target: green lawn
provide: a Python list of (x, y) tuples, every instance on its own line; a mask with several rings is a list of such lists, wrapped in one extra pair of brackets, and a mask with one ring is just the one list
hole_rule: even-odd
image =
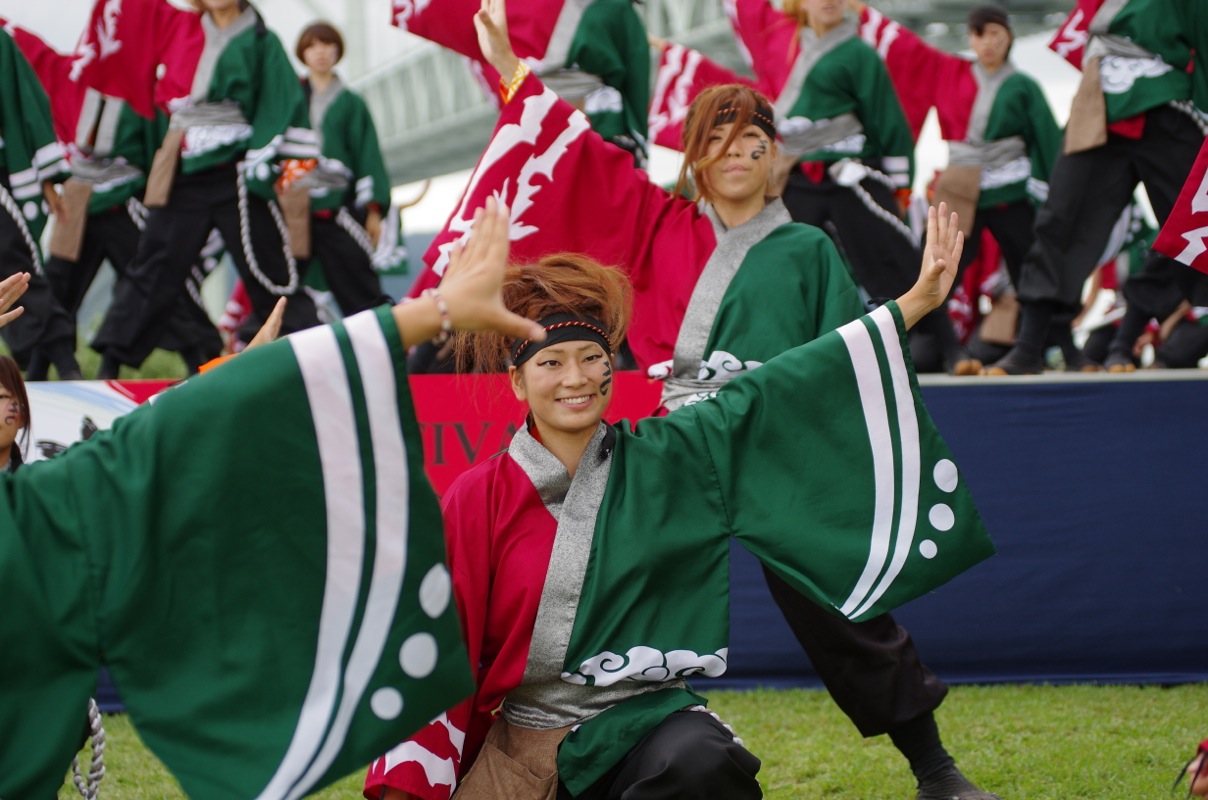
[[(1208, 683), (1175, 687), (1017, 686), (955, 687), (937, 715), (946, 744), (968, 776), (1008, 800), (1136, 800), (1171, 797), (1169, 788), (1180, 767), (1208, 733)], [(864, 741), (823, 692), (802, 690), (712, 693), (712, 705), (764, 762), (760, 775), (767, 798), (833, 798), (837, 800), (912, 800), (915, 786), (905, 763), (885, 737)], [(108, 772), (100, 786), (103, 799), (180, 798), (182, 793), (160, 763), (140, 744), (126, 716), (106, 716)], [(345, 800), (359, 798), (360, 774), (348, 777), (316, 797)], [(79, 797), (68, 781), (59, 798)]]

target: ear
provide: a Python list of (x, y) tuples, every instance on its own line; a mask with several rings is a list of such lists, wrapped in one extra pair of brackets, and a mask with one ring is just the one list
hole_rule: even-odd
[(527, 403), (527, 393), (525, 387), (522, 373), (520, 368), (513, 366), (509, 366), (508, 369), (509, 380), (515, 396), (517, 400)]

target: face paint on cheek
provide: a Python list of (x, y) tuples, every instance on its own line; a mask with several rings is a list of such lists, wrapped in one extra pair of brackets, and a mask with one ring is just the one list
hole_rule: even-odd
[(752, 152), (751, 156), (752, 160), (757, 160), (766, 155), (768, 151), (769, 143), (767, 139), (760, 138), (757, 148)]
[(602, 396), (607, 397), (609, 393), (612, 379), (612, 367), (611, 362), (605, 365), (604, 375), (604, 379), (601, 384), (600, 390)]

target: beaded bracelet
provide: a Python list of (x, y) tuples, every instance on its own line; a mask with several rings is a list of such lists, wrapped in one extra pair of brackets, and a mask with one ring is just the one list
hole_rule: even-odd
[(438, 289), (434, 287), (422, 291), (420, 296), (432, 298), (440, 315), (440, 332), (432, 339), (432, 343), (438, 347), (443, 345), (450, 339), (453, 329), (447, 304)]
[(511, 78), (507, 82), (501, 75), (499, 83), (499, 90), (502, 101), (505, 104), (509, 103), (524, 80), (531, 71), (527, 64), (520, 60)]

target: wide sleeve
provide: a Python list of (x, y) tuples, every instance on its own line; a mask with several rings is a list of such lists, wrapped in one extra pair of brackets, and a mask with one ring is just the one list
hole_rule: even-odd
[[(406, 382), (402, 345), (388, 309), (351, 317), (341, 326), (315, 328), (246, 354), (161, 396), (55, 460), (25, 468), (6, 488), (15, 532), (0, 551), (0, 572), (30, 576), (8, 586), (14, 607), (29, 609), (22, 624), (8, 614), (0, 630), (4, 652), (62, 653), (31, 667), (7, 656), (0, 661), (0, 722), (7, 731), (36, 729), (29, 746), (0, 748), (0, 796), (49, 796), (59, 784), (83, 723), (83, 675), (106, 663), (142, 740), (170, 769), (190, 797), (301, 796), (359, 768), (468, 695), (473, 686), (452, 596), (438, 507), (423, 475), (422, 449)], [(67, 732), (54, 753), (38, 744), (48, 729)]]
[(356, 193), (355, 206), (362, 208), (374, 202), (384, 214), (391, 204), (390, 182), (386, 169), (374, 120), (364, 100), (358, 95), (352, 94), (356, 110), (351, 120), (354, 143), (355, 164), (350, 165), (354, 175)]
[[(463, 773), (463, 760), (473, 760), (492, 720), (480, 707), (477, 693), (430, 721), (426, 726), (373, 762), (368, 771), (363, 792), (366, 800), (378, 800), (386, 788), (399, 789), (424, 800), (448, 800)], [(488, 504), (481, 493), (473, 490), (479, 486), (479, 475), (471, 473), (462, 476), (443, 497), (442, 507), (454, 599), (457, 607), (470, 664), (476, 666), (481, 674), (488, 613), (488, 592), (491, 582), (489, 547), (483, 545), (483, 537), (491, 526), (486, 517)]]
[(13, 39), (32, 67), (50, 100), (53, 120), (57, 139), (63, 143), (73, 142), (77, 135), (71, 123), (77, 118), (86, 88), (84, 84), (70, 79), (71, 58), (57, 51), (31, 31), (13, 26), (11, 30)]
[(771, 0), (736, 0), (724, 4), (741, 53), (757, 78), (760, 90), (773, 99), (781, 93), (798, 51), (799, 29), (796, 22), (773, 5)]
[(1054, 117), (1044, 93), (1035, 81), (1027, 79), (1027, 107), (1025, 123), (1027, 151), (1032, 164), (1032, 180), (1029, 187), (1032, 194), (1042, 201), (1047, 197), (1047, 183), (1057, 157), (1062, 147), (1062, 132)]
[(896, 189), (910, 188), (913, 179), (914, 159), (914, 141), (904, 112), (886, 67), (870, 52), (867, 58), (861, 59), (859, 69), (862, 74), (856, 94), (859, 116), (873, 147), (873, 155), (880, 158), (885, 172), (893, 181)]
[(586, 73), (598, 76), (605, 85), (585, 98), (585, 109), (593, 128), (606, 140), (638, 156), (638, 164), (644, 164), (648, 156), (647, 121), (650, 99), (650, 58), (648, 38), (644, 24), (629, 0), (606, 2), (597, 0), (586, 8), (567, 55), (567, 62)]
[(651, 143), (683, 152), (683, 127), (689, 107), (700, 93), (712, 86), (734, 83), (753, 84), (749, 80), (714, 62), (698, 51), (676, 44), (670, 44), (662, 51), (655, 79), (655, 86), (649, 114), (649, 132)]
[(908, 121), (913, 139), (917, 139), (930, 109), (944, 99), (941, 93), (951, 92), (955, 81), (961, 72), (968, 69), (967, 61), (930, 45), (910, 30), (870, 6), (864, 6), (859, 17), (859, 30), (861, 38), (873, 48), (884, 62)]
[(805, 595), (855, 621), (876, 616), (942, 584), (994, 552), (962, 475), (922, 404), (909, 360), (906, 333), (895, 304), (890, 303), (869, 315), (769, 361), (757, 370), (729, 382), (714, 399), (674, 412), (666, 421), (694, 425), (704, 442), (728, 528), (750, 551)]
[(261, 36), (260, 58), (254, 108), (249, 121), (252, 126), (252, 135), (242, 167), (249, 179), (249, 186), (264, 197), (274, 197), (272, 185), (278, 173), (275, 162), (285, 159), (310, 159), (319, 157), (317, 135), (310, 128), (306, 99), (298, 79), (278, 38), (270, 31)]

